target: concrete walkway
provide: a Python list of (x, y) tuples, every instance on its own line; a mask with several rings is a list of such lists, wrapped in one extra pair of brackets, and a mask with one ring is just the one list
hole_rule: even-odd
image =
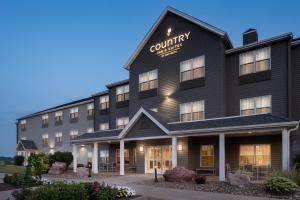
[[(118, 176), (102, 179), (98, 179), (94, 180), (101, 183), (104, 182), (107, 184), (112, 185), (127, 186), (132, 188), (136, 190), (137, 194), (141, 195), (145, 197), (155, 198), (157, 200), (211, 200), (241, 200), (239, 199), (246, 200), (267, 200), (271, 198), (266, 198), (246, 196), (235, 195), (219, 193), (204, 192), (187, 190), (172, 189), (168, 188), (163, 188), (151, 186), (141, 185), (137, 182), (153, 179), (153, 174), (152, 176), (146, 175), (128, 175), (126, 176)], [(12, 191), (7, 191), (3, 192), (0, 192), (0, 199), (6, 200), (10, 195)], [(69, 181), (74, 181), (73, 179)]]

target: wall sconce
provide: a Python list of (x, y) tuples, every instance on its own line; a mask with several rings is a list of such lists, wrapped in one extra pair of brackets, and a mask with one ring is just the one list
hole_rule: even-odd
[(50, 149), (49, 153), (52, 154), (54, 153), (54, 148), (50, 148)]
[(85, 147), (85, 145), (81, 144), (83, 145), (80, 145), (81, 148)]
[(140, 152), (143, 152), (144, 151), (144, 147), (142, 146), (140, 146), (139, 149)]
[(178, 144), (177, 149), (178, 151), (182, 151), (183, 149), (183, 148), (182, 144)]

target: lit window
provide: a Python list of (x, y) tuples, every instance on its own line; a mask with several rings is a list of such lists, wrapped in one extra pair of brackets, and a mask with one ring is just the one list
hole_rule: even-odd
[(199, 78), (204, 77), (205, 77), (205, 55), (188, 60), (180, 62), (181, 81), (181, 82)]
[(152, 89), (157, 88), (157, 82), (158, 72), (157, 70), (154, 70), (147, 72), (139, 75), (139, 91), (144, 91)]
[(62, 143), (62, 132), (58, 132), (56, 133), (55, 134), (55, 142), (58, 146), (59, 145)]
[(20, 125), (21, 123), (21, 130), (25, 130), (26, 128), (26, 122), (27, 124), (26, 120), (21, 120)]
[(99, 126), (99, 130), (108, 130), (109, 128), (109, 123), (100, 123)]
[(125, 128), (129, 121), (129, 117), (120, 117), (122, 118), (118, 118), (116, 119), (116, 123), (117, 129), (121, 129)]
[[(129, 162), (129, 150), (128, 149), (124, 149), (124, 160), (125, 164), (128, 164)], [(117, 163), (120, 163), (120, 149), (116, 149), (116, 159)]]
[(55, 121), (57, 122), (61, 122), (62, 121), (62, 117), (63, 113), (62, 111), (57, 111), (59, 112), (55, 112)]
[(252, 98), (241, 99), (240, 102), (240, 114), (243, 115), (250, 115), (255, 114), (270, 113), (271, 111), (271, 95), (267, 95), (267, 96), (256, 97)]
[(117, 103), (118, 102), (120, 102), (129, 100), (129, 85), (123, 85), (125, 86), (121, 86), (117, 87), (116, 92)]
[(99, 161), (100, 163), (107, 164), (109, 160), (109, 150), (100, 150), (99, 153), (100, 160)]
[(271, 145), (269, 144), (250, 144), (248, 145), (240, 145), (240, 156), (239, 160), (240, 162), (240, 166), (248, 165), (267, 166), (271, 166)]
[(88, 128), (87, 131), (87, 133), (91, 133), (94, 132), (94, 128)]
[(105, 110), (109, 108), (109, 95), (104, 95), (106, 96), (101, 96), (100, 99), (100, 110)]
[(266, 48), (256, 50), (240, 54), (240, 66), (239, 73), (240, 75), (244, 75), (258, 72), (263, 71), (270, 70), (271, 68), (270, 49), (270, 47), (266, 47)]
[(70, 117), (71, 119), (75, 119), (78, 118), (78, 107), (74, 107), (76, 108), (71, 108), (70, 111)]
[(42, 115), (42, 125), (44, 126), (48, 125), (49, 119), (48, 113), (47, 115)]
[(90, 104), (88, 104), (87, 107), (88, 116), (93, 116), (94, 114), (94, 104), (92, 103)]
[(78, 130), (71, 130), (70, 133), (70, 140), (71, 140), (75, 139), (78, 135)]
[(214, 167), (214, 146), (212, 145), (201, 145), (200, 148), (200, 166), (203, 167)]
[(49, 136), (48, 134), (43, 134), (42, 136), (42, 140), (43, 146), (48, 146), (48, 142)]
[(180, 104), (180, 115), (181, 121), (192, 121), (204, 119), (204, 100), (200, 100), (202, 101), (191, 102), (182, 104)]

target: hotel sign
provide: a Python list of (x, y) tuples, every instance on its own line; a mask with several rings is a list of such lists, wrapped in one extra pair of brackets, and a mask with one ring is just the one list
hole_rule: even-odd
[(179, 51), (184, 44), (184, 42), (190, 39), (190, 32), (191, 31), (180, 34), (174, 36), (170, 36), (172, 31), (172, 29), (168, 27), (166, 35), (169, 37), (166, 40), (159, 42), (150, 46), (149, 50), (151, 53), (155, 53), (161, 57), (163, 58), (164, 57), (175, 54)]

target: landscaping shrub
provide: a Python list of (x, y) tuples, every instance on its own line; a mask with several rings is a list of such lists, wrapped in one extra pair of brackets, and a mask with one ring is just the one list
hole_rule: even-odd
[(37, 180), (32, 178), (32, 177), (19, 174), (8, 175), (6, 174), (3, 179), (4, 183), (12, 185), (18, 187), (29, 187), (36, 186), (41, 184), (41, 182)]
[(51, 155), (49, 159), (50, 165), (51, 165), (55, 162), (62, 162), (66, 163), (66, 168), (70, 167), (69, 166), (73, 161), (73, 156), (71, 152), (58, 152), (60, 151), (56, 152), (52, 155)]
[(287, 178), (278, 176), (274, 176), (267, 179), (265, 186), (267, 191), (272, 194), (275, 195), (289, 195), (293, 194), (296, 190), (297, 188), (297, 184), (291, 180)]
[(32, 190), (23, 188), (20, 190), (16, 190), (12, 192), (12, 196), (13, 196), (15, 200), (28, 200), (28, 198), (31, 194)]
[(195, 180), (196, 184), (205, 184), (206, 182), (206, 177), (204, 176), (198, 176), (200, 175), (196, 176)]
[(297, 154), (293, 160), (293, 164), (297, 170), (300, 170), (300, 154)]
[(292, 169), (288, 170), (274, 172), (271, 176), (276, 176), (285, 177), (291, 180), (297, 184), (298, 185), (300, 185), (300, 170), (297, 170), (295, 165)]
[(25, 159), (24, 156), (20, 155), (16, 155), (15, 157), (14, 155), (14, 164), (18, 166), (22, 166), (24, 162)]

